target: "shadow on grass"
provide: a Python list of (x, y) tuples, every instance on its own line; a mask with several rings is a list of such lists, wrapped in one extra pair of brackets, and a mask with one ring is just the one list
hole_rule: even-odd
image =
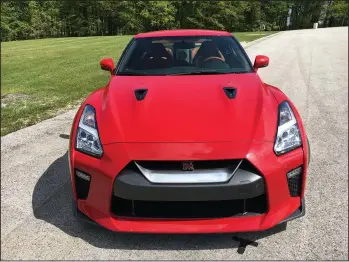
[(32, 205), (34, 216), (55, 226), (71, 236), (80, 238), (96, 247), (108, 249), (149, 250), (153, 249), (160, 250), (198, 250), (221, 249), (237, 248), (237, 252), (241, 254), (244, 252), (246, 246), (252, 250), (258, 251), (258, 245), (255, 241), (262, 239), (285, 230), (286, 224), (261, 232), (230, 234), (199, 234), (193, 235), (159, 234), (142, 234), (120, 233), (109, 231), (99, 226), (85, 225), (78, 222), (72, 214), (72, 193), (68, 163), (68, 155), (66, 152), (64, 155), (53, 162), (43, 174), (37, 183), (34, 189), (32, 201)]

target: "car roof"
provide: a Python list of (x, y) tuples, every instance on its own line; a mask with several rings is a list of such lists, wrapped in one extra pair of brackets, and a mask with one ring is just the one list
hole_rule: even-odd
[(167, 30), (148, 32), (144, 33), (140, 33), (134, 36), (136, 38), (158, 37), (171, 36), (231, 36), (230, 32), (213, 30), (193, 29), (181, 29), (179, 30)]

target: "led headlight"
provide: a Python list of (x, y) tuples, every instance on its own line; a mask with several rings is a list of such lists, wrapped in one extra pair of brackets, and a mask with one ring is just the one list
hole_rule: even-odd
[(97, 126), (95, 110), (91, 105), (86, 105), (80, 119), (76, 139), (76, 149), (82, 152), (96, 157), (100, 157), (103, 153), (103, 151), (99, 137)]
[(278, 111), (279, 116), (277, 133), (274, 146), (274, 150), (277, 155), (281, 155), (301, 146), (302, 142), (300, 133), (297, 121), (291, 108), (288, 102), (284, 100), (284, 102), (280, 104), (279, 109), (279, 113)]

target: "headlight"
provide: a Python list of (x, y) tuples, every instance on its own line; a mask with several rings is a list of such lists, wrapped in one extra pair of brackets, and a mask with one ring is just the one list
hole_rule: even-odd
[(95, 109), (91, 105), (86, 105), (80, 119), (76, 139), (76, 148), (77, 150), (96, 157), (100, 157), (103, 153), (103, 151), (99, 137), (96, 119)]
[(297, 121), (291, 108), (288, 102), (284, 100), (284, 102), (280, 104), (279, 108), (278, 125), (277, 133), (274, 146), (274, 151), (277, 155), (281, 155), (301, 146), (302, 144), (300, 133)]

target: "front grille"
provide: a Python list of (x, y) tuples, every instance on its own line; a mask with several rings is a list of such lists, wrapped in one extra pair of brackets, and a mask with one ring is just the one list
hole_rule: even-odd
[(115, 216), (122, 217), (144, 218), (179, 219), (211, 218), (219, 218), (239, 216), (254, 215), (262, 214), (267, 212), (267, 204), (266, 195), (262, 195), (260, 196), (248, 199), (227, 200), (221, 201), (150, 201), (128, 200), (113, 196), (112, 199), (111, 211)]
[[(181, 170), (183, 161), (131, 161), (120, 173), (115, 179), (113, 192), (111, 198), (111, 213), (117, 217), (134, 218), (177, 219), (198, 219), (223, 218), (265, 214), (268, 210), (267, 196), (264, 188), (264, 182), (255, 184), (256, 187), (247, 184), (252, 184), (255, 179), (263, 179), (262, 174), (247, 159), (233, 159), (231, 160), (204, 160), (192, 161), (196, 171), (199, 169), (205, 170), (222, 169), (229, 169), (234, 170), (239, 166), (235, 174), (236, 179), (235, 184), (229, 185), (225, 182), (212, 184), (212, 189), (200, 189), (211, 186), (201, 184), (200, 186), (194, 183), (182, 184), (166, 184), (159, 186), (159, 183), (153, 183), (148, 181), (138, 167), (141, 166), (146, 169), (151, 170), (162, 171), (162, 173), (167, 174), (166, 170)], [(227, 197), (227, 188), (231, 186), (234, 193), (231, 197)], [(247, 176), (240, 179), (238, 174), (243, 174)], [(201, 196), (202, 192), (208, 192), (207, 195)], [(213, 192), (215, 192), (215, 197), (209, 196)], [(193, 173), (187, 172), (188, 177)], [(218, 189), (222, 187), (221, 191)], [(220, 193), (222, 197), (220, 200)]]

